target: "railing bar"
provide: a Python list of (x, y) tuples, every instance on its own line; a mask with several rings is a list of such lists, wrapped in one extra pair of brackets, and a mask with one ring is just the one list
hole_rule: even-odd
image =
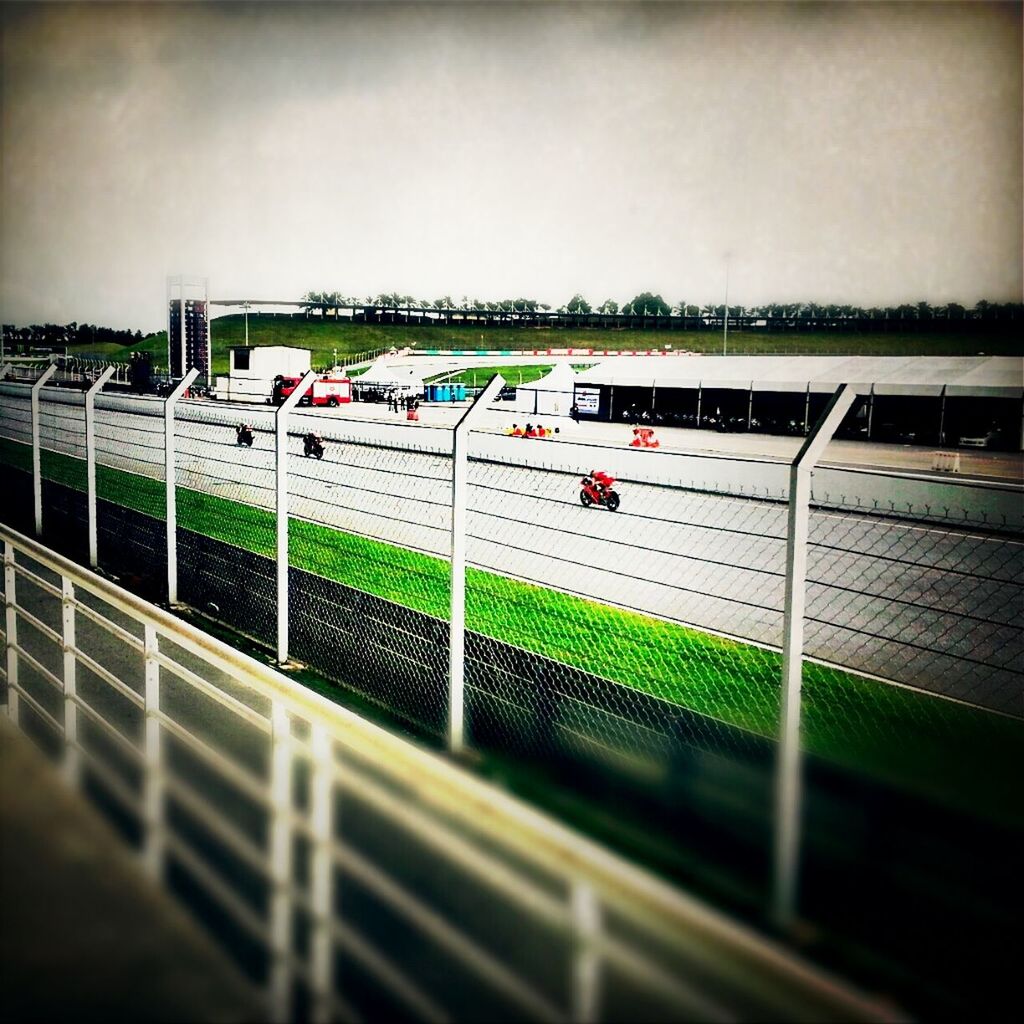
[(63, 736), (64, 728), (63, 723), (59, 721), (49, 712), (29, 693), (25, 689), (23, 684), (19, 682), (9, 685), (19, 694), (19, 698), (24, 701), (38, 714), (42, 717), (57, 731), (59, 735)]
[[(50, 669), (40, 663), (36, 658), (17, 643), (13, 643), (9, 648), (15, 651), (17, 655), (32, 667), (43, 677), (44, 681), (48, 683), (57, 689), (63, 694), (64, 686), (63, 679), (54, 674)], [(63, 732), (63, 726), (61, 728)]]
[(76, 609), (96, 624), (120, 640), (126, 645), (141, 652), (145, 649), (143, 640), (108, 619), (100, 612), (76, 598), (75, 603)]
[[(368, 774), (349, 764), (344, 770), (336, 771), (335, 783), (352, 788), (352, 771), (358, 774), (358, 799), (367, 802), (453, 860), (495, 890), (512, 898), (550, 924), (569, 927), (569, 906), (547, 893), (532, 880), (482, 853), (469, 842), (456, 834), (444, 831), (443, 827), (425, 816), (414, 803), (406, 803), (391, 795)], [(563, 883), (566, 877), (559, 875), (558, 880)]]
[(335, 860), (393, 908), (422, 933), (431, 937), (506, 995), (516, 1000), (529, 1011), (532, 1019), (559, 1021), (564, 1015), (563, 1011), (529, 988), (525, 983), (485, 951), (475, 946), (469, 938), (402, 886), (387, 877), (351, 847), (335, 847)]
[(216, 701), (240, 717), (259, 728), (268, 735), (272, 732), (269, 718), (245, 704), (185, 667), (180, 665), (162, 653), (157, 653), (154, 657), (158, 664)]
[[(12, 564), (15, 572), (23, 576), (31, 582), (58, 599), (62, 599), (62, 593), (61, 589), (48, 581), (38, 576), (25, 566), (16, 561)], [(32, 559), (38, 562), (39, 559)]]
[(262, 788), (263, 783), (201, 739), (188, 732), (186, 728), (170, 717), (163, 710), (154, 714), (168, 730), (202, 756), (208, 763), (221, 770), (251, 798), (262, 807), (269, 810), (270, 804), (269, 798)]
[(75, 743), (75, 748), (83, 754), (87, 762), (87, 770), (94, 772), (101, 779), (103, 784), (122, 804), (126, 809), (141, 817), (143, 809), (141, 797), (131, 791), (127, 783), (117, 775), (115, 770), (93, 751), (79, 743)]
[(102, 665), (76, 647), (75, 653), (77, 661), (96, 675), (127, 699), (141, 709), (145, 707), (145, 698), (138, 693)]
[(16, 605), (16, 611), (20, 617), (46, 636), (53, 642), (62, 648), (63, 646), (63, 638), (60, 632), (55, 630), (47, 624), (43, 622), (32, 613), (28, 611), (21, 605)]
[(173, 853), (186, 863), (188, 869), (198, 876), (205, 889), (248, 930), (261, 946), (265, 947), (267, 924), (238, 896), (226, 887), (225, 883), (201, 858), (182, 837), (169, 829), (165, 840)]
[(403, 975), (389, 960), (371, 946), (350, 927), (332, 918), (332, 933), (337, 943), (342, 946), (422, 1017), (430, 1021), (446, 1022), (451, 1020), (451, 1016)]
[(144, 757), (144, 752), (96, 709), (84, 700), (80, 693), (75, 693), (72, 698), (79, 709), (85, 712), (88, 717), (104, 728), (107, 733), (118, 742), (129, 752), (141, 761)]
[(723, 1007), (719, 1002), (702, 995), (691, 985), (685, 984), (665, 971), (657, 968), (633, 951), (626, 948), (620, 941), (601, 934), (593, 942), (598, 951), (618, 967), (635, 978), (659, 989), (670, 998), (682, 1002), (693, 1010), (694, 1019), (705, 1021), (733, 1021), (737, 1016)]
[(172, 796), (186, 806), (188, 810), (194, 814), (229, 847), (259, 873), (268, 877), (267, 854), (259, 849), (253, 842), (232, 824), (219, 816), (219, 812), (183, 780), (169, 773), (166, 780), (166, 785)]

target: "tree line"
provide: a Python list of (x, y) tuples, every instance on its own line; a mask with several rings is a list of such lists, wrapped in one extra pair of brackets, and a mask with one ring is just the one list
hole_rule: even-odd
[[(553, 309), (550, 305), (523, 297), (498, 300), (482, 300), (465, 296), (456, 301), (449, 294), (432, 300), (396, 293), (384, 293), (362, 297), (345, 295), (337, 291), (311, 291), (302, 296), (301, 304), (307, 312), (317, 311), (323, 316), (338, 315), (342, 309), (363, 310), (368, 308), (421, 313), (426, 312), (494, 314), (553, 314), (643, 317), (725, 318), (725, 304), (698, 304), (683, 300), (671, 304), (659, 294), (643, 292), (622, 305), (610, 298), (595, 306), (579, 293), (563, 305)], [(842, 321), (865, 320), (962, 321), (1024, 320), (1024, 303), (1001, 303), (979, 300), (971, 308), (955, 302), (935, 305), (923, 301), (889, 306), (862, 307), (849, 304), (825, 304), (813, 302), (771, 303), (748, 306), (730, 303), (728, 310), (730, 318), (803, 319)]]
[(38, 347), (84, 346), (111, 343), (124, 347), (139, 344), (145, 339), (140, 330), (120, 329), (73, 321), (65, 325), (47, 323), (18, 327), (12, 324), (4, 324), (2, 328), (5, 346)]

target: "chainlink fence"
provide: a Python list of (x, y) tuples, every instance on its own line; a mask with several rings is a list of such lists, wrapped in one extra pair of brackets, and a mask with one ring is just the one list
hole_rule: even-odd
[[(622, 831), (665, 869), (757, 917), (770, 891), (787, 565), (786, 467), (748, 460), (604, 449), (570, 438), (525, 441), (474, 432), (471, 436), (466, 503), (466, 742), (510, 772), (539, 772), (548, 790), (566, 790), (596, 811), (581, 812), (597, 830)], [(917, 920), (936, 890), (958, 935), (997, 934), (1006, 906), (1008, 850), (1023, 850), (1024, 819), (1017, 789), (1024, 750), (1024, 536), (1003, 492), (945, 481), (935, 503), (929, 479), (871, 478), (829, 466), (812, 491), (807, 559), (801, 740), (807, 793), (801, 833), (803, 913), (821, 927), (892, 945), (922, 974), (964, 948), (948, 929), (891, 928), (877, 940), (886, 905), (901, 906), (901, 921)], [(290, 413), (287, 434), (289, 656), (442, 745), (448, 731), (453, 475), (451, 429), (325, 414), (311, 409)], [(278, 636), (275, 410), (181, 400), (174, 412), (179, 600), (272, 648)], [(167, 598), (163, 400), (102, 395), (96, 397), (98, 566)], [(40, 405), (44, 540), (78, 558), (87, 549), (84, 404), (81, 394), (44, 387)], [(28, 387), (0, 384), (0, 447), (10, 488), (4, 520), (29, 533), (32, 525), (31, 425)], [(582, 505), (579, 478), (597, 464), (618, 476), (619, 512)], [(1004, 957), (993, 947), (965, 984), (988, 985)], [(322, 457), (305, 447), (310, 433), (321, 439)], [(931, 882), (918, 889), (905, 883), (916, 871)], [(242, 423), (251, 427), (252, 445), (238, 443)]]

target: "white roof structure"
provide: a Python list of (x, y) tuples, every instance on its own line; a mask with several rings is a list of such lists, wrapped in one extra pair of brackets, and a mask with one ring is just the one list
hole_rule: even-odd
[(567, 363), (554, 364), (551, 371), (543, 377), (531, 382), (518, 385), (516, 391), (516, 405), (518, 411), (536, 414), (567, 415), (573, 402), (574, 387), (577, 375)]
[(406, 365), (391, 366), (385, 357), (378, 358), (366, 373), (353, 378), (353, 384), (357, 386), (365, 384), (377, 387), (409, 388), (418, 389), (423, 389), (423, 379), (414, 366)]
[(1018, 357), (943, 357), (921, 356), (893, 357), (859, 356), (658, 356), (609, 359), (575, 375), (577, 385), (606, 385), (661, 388), (715, 388), (781, 392), (832, 392), (841, 383), (873, 385), (875, 394), (939, 396), (945, 386), (945, 395), (1017, 398), (1024, 396), (1024, 360)]

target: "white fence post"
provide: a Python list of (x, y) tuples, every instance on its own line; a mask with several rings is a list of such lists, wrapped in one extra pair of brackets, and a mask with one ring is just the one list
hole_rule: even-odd
[(31, 420), (34, 500), (35, 530), (37, 536), (42, 536), (42, 499), (41, 476), (39, 396), (41, 389), (57, 370), (57, 364), (51, 364), (32, 385), (31, 392)]
[(453, 429), (452, 454), (451, 583), (449, 661), (449, 715), (448, 744), (450, 752), (457, 753), (464, 748), (465, 591), (466, 529), (468, 478), (468, 438), (470, 429), (505, 384), (501, 374), (495, 374)]
[(287, 429), (289, 414), (317, 378), (317, 372), (310, 369), (278, 409), (275, 419), (275, 462), (277, 541), (277, 659), (279, 665), (285, 665), (288, 660), (289, 628), (288, 562), (288, 528), (289, 516), (287, 482)]
[(795, 915), (802, 797), (800, 733), (803, 639), (811, 471), (857, 396), (857, 390), (848, 384), (839, 386), (791, 465), (788, 518), (779, 748), (777, 756), (773, 912), (776, 923), (783, 928), (789, 928)]
[(160, 667), (157, 658), (159, 642), (155, 627), (146, 622), (144, 630), (145, 672), (145, 771), (143, 810), (145, 832), (142, 858), (145, 869), (155, 879), (160, 880), (162, 876), (165, 844), (165, 798), (162, 727), (160, 721)]
[(15, 554), (12, 541), (4, 540), (4, 586), (5, 608), (6, 659), (7, 695), (7, 714), (14, 724), (19, 724), (19, 697), (17, 689), (18, 678), (17, 631)]
[(174, 419), (175, 405), (183, 394), (199, 375), (199, 369), (192, 368), (167, 398), (164, 404), (164, 463), (166, 503), (165, 508), (167, 561), (168, 604), (173, 607), (177, 602), (177, 556), (176, 533), (176, 460)]
[(271, 957), (269, 988), (271, 1019), (282, 1024), (290, 1019), (291, 985), (290, 961), (292, 904), (290, 890), (292, 880), (291, 771), (292, 752), (289, 714), (283, 702), (274, 699), (271, 710), (272, 734), (270, 793), (270, 873), (271, 885), (269, 942)]
[(62, 576), (61, 582), (62, 598), (62, 623), (65, 744), (63, 766), (64, 776), (73, 786), (78, 784), (81, 771), (81, 757), (78, 742), (78, 720), (76, 698), (76, 623), (74, 586), (69, 578)]
[(311, 942), (311, 985), (313, 997), (312, 1020), (317, 1024), (327, 1024), (333, 1017), (331, 1005), (332, 987), (332, 926), (334, 901), (332, 848), (333, 840), (333, 816), (332, 812), (334, 769), (333, 745), (330, 733), (322, 723), (314, 722), (311, 727), (312, 767), (311, 821), (313, 840), (310, 893), (313, 919)]
[(95, 396), (114, 373), (115, 366), (107, 366), (86, 393), (85, 402), (86, 453), (87, 469), (87, 511), (89, 563), (91, 567), (96, 568), (98, 563), (96, 492), (95, 423)]

